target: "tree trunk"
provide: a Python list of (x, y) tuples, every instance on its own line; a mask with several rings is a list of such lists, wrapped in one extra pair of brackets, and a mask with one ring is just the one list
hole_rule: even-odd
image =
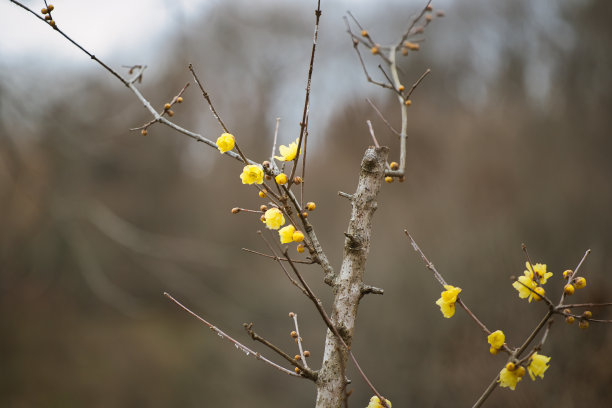
[[(352, 210), (345, 242), (343, 261), (339, 274), (335, 278), (333, 283), (334, 299), (332, 308), (331, 321), (350, 348), (351, 345), (359, 302), (362, 295), (364, 270), (370, 246), (371, 224), (372, 218), (377, 206), (376, 199), (383, 181), (386, 161), (389, 149), (385, 147), (370, 147), (365, 153), (362, 160), (359, 180), (357, 188), (351, 199)], [(337, 340), (334, 334), (328, 328), (327, 332), (323, 361), (317, 380), (317, 408), (341, 408), (345, 397), (345, 370), (348, 354)]]

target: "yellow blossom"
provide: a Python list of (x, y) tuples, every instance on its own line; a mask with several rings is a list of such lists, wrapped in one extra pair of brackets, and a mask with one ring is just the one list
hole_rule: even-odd
[(518, 370), (509, 371), (505, 366), (500, 372), (498, 381), (501, 387), (508, 387), (512, 390), (515, 390), (516, 384), (523, 378), (520, 375), (519, 377), (520, 371)]
[(285, 219), (281, 211), (277, 208), (271, 208), (266, 211), (264, 215), (265, 223), (267, 228), (276, 230), (280, 228), (281, 226), (285, 224)]
[[(537, 278), (542, 285), (546, 284), (548, 278), (554, 274), (551, 272), (547, 272), (546, 269), (547, 268), (546, 264), (542, 264), (538, 263), (532, 266), (529, 262), (525, 262), (527, 270), (523, 273), (534, 281), (536, 276)], [(534, 275), (535, 272), (535, 277)]]
[(488, 342), (491, 346), (492, 349), (496, 349), (497, 350), (501, 348), (505, 342), (505, 335), (502, 330), (497, 330), (489, 335), (488, 338)]
[[(378, 396), (373, 396), (370, 400), (369, 405), (365, 408), (384, 408), (384, 406), (381, 402)], [(385, 398), (384, 399), (386, 403), (389, 408), (392, 408), (392, 404), (390, 400), (389, 400)]]
[(532, 380), (535, 380), (535, 377), (539, 376), (544, 379), (544, 373), (549, 367), (548, 363), (551, 358), (544, 355), (541, 355), (535, 352), (531, 357), (530, 363), (527, 369)]
[(228, 133), (224, 133), (217, 139), (216, 144), (218, 148), (218, 149), (222, 154), (233, 149), (235, 144), (235, 139), (233, 135)]
[(519, 277), (518, 281), (514, 282), (512, 286), (519, 292), (519, 298), (528, 298), (528, 301), (531, 302), (534, 296), (534, 292), (532, 290), (537, 287), (537, 283), (529, 276), (526, 275), (531, 273), (527, 272), (529, 271), (525, 271), (525, 275)]
[(299, 138), (294, 142), (290, 143), (289, 146), (282, 145), (279, 147), (279, 151), (281, 156), (275, 156), (276, 159), (287, 162), (291, 161), (295, 158), (297, 154), (298, 144)]
[(243, 168), (243, 171), (240, 176), (243, 184), (254, 184), (252, 183), (262, 184), (264, 175), (263, 168), (259, 165), (248, 165)]
[(441, 293), (441, 297), (435, 302), (440, 308), (445, 318), (449, 318), (453, 316), (455, 312), (455, 303), (457, 299), (458, 294), (461, 292), (461, 288), (455, 287), (450, 285), (446, 285), (443, 287), (447, 290)]
[(283, 228), (282, 228), (278, 231), (280, 238), (281, 243), (289, 243), (293, 241), (293, 235), (295, 231), (295, 227), (293, 225), (289, 225)]

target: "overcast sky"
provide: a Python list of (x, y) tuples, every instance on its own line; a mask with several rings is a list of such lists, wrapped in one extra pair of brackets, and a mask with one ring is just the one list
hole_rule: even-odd
[[(225, 0), (106, 0), (102, 2), (87, 0), (51, 0), (55, 7), (53, 14), (54, 19), (64, 32), (71, 36), (87, 49), (107, 60), (117, 60), (126, 55), (133, 55), (135, 49), (146, 54), (139, 57), (152, 58), (157, 47), (151, 45), (163, 41), (164, 37), (177, 28), (177, 24), (189, 21), (202, 15), (202, 11), (207, 11)], [(44, 60), (49, 63), (85, 65), (89, 63), (76, 49), (27, 12), (7, 0), (0, 0), (0, 14), (3, 18), (0, 39), (0, 60), (11, 65), (20, 65)], [(331, 8), (343, 10), (350, 9), (356, 13), (371, 11), (374, 6), (372, 0), (322, 0), (323, 13)], [(250, 5), (259, 6), (263, 3), (296, 3), (313, 8), (316, 1), (308, 2), (301, 0), (270, 0), (237, 1), (243, 7)], [(45, 2), (39, 0), (25, 0), (21, 2), (39, 13)], [(403, 0), (408, 7), (417, 9), (420, 4), (425, 4), (424, 0)], [(389, 0), (385, 2), (377, 2), (376, 7), (393, 2), (398, 0)], [(451, 0), (438, 0), (439, 5), (449, 4)]]

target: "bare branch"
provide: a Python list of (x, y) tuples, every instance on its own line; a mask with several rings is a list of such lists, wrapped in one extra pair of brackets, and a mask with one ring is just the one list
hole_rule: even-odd
[(234, 339), (230, 336), (195, 313), (181, 303), (168, 293), (164, 291), (164, 295), (184, 310), (199, 320), (207, 326), (220, 337), (234, 344), (236, 348), (244, 352), (246, 356), (251, 356), (291, 376), (306, 378), (273, 362), (262, 356), (261, 354), (250, 349)]

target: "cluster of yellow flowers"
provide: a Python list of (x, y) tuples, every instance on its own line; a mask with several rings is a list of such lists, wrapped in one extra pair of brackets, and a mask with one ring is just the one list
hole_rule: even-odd
[(545, 290), (541, 285), (545, 285), (548, 279), (554, 274), (546, 271), (546, 264), (542, 264), (538, 263), (533, 266), (528, 262), (526, 262), (526, 269), (523, 276), (520, 276), (517, 281), (513, 283), (513, 287), (519, 292), (519, 298), (528, 298), (529, 303), (533, 300), (540, 301), (545, 294)]
[[(289, 225), (281, 228), (286, 222), (283, 213), (279, 208), (274, 207), (267, 209), (261, 219), (268, 229), (278, 230), (281, 243), (302, 242), (305, 238), (304, 234), (293, 225)], [(244, 166), (240, 177), (243, 184), (262, 184), (265, 176), (263, 166), (259, 164), (249, 164)], [(298, 154), (298, 146), (299, 139), (286, 146), (282, 144), (279, 148), (280, 156), (275, 156), (275, 158), (281, 161), (288, 162), (294, 160)], [(234, 149), (236, 143), (235, 138), (231, 133), (223, 133), (216, 141), (217, 148), (221, 154), (223, 154)], [(280, 185), (285, 185), (288, 181), (287, 174), (279, 173), (275, 178), (276, 183)], [(306, 207), (310, 211), (314, 210), (316, 204), (309, 202)], [(264, 199), (268, 193), (264, 190), (260, 190), (258, 195)], [(300, 244), (297, 249), (299, 253), (304, 251), (304, 245)], [(295, 183), (301, 182), (301, 178), (297, 177)]]
[[(538, 376), (542, 378), (549, 367), (550, 357), (535, 352), (529, 357), (526, 368), (522, 365), (511, 361), (500, 371), (498, 381), (501, 387), (505, 387), (515, 390), (517, 384), (527, 372), (534, 381)], [(536, 263), (533, 267), (530, 263), (526, 262), (526, 269), (523, 275), (512, 285), (518, 292), (520, 298), (528, 298), (529, 302), (533, 299), (537, 301), (542, 299), (545, 294), (543, 286), (554, 273), (547, 272), (545, 264)], [(455, 307), (461, 288), (448, 285), (444, 285), (445, 290), (436, 302), (445, 318), (451, 318), (455, 312)], [(487, 339), (490, 346), (490, 354), (497, 354), (505, 345), (505, 335), (502, 330), (496, 330), (488, 335)], [(580, 288), (586, 286), (586, 280), (580, 277), (572, 279), (571, 287)], [(569, 280), (572, 275), (572, 271), (567, 271), (562, 275)], [(368, 408), (381, 406), (371, 401)]]
[[(515, 390), (517, 383), (521, 381), (526, 371), (522, 365), (517, 366), (510, 361), (500, 372), (498, 381), (501, 387), (506, 387)], [(527, 367), (527, 371), (534, 382), (537, 376), (544, 378), (544, 373), (549, 367), (548, 363), (551, 358), (535, 352), (529, 357), (529, 363)]]

